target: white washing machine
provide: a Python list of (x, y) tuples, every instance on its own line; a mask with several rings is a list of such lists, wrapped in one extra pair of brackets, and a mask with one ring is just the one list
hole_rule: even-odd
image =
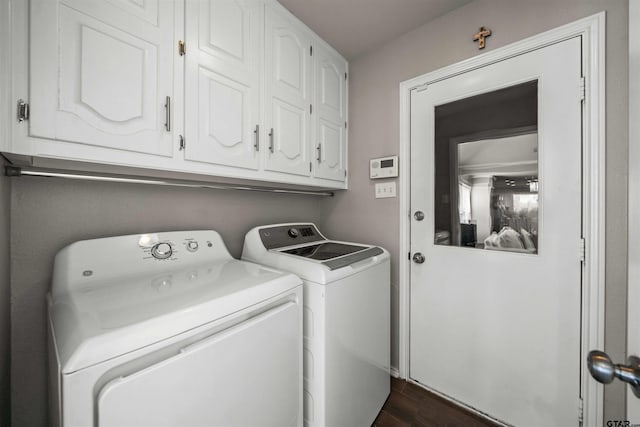
[(370, 426), (378, 414), (390, 392), (390, 257), (386, 250), (375, 246), (327, 240), (312, 223), (297, 223), (261, 226), (250, 230), (245, 237), (242, 259), (294, 273), (304, 280), (304, 417), (306, 426), (347, 427)]
[(123, 236), (77, 242), (61, 250), (55, 258), (53, 284), (48, 298), (52, 425), (109, 427), (300, 426), (302, 421), (302, 282), (298, 277), (231, 257), (218, 233), (214, 231), (187, 231)]

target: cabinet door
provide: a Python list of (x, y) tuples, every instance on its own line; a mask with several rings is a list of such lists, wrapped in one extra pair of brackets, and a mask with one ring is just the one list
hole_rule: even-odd
[(173, 55), (174, 3), (160, 0), (149, 0), (142, 2), (127, 0), (32, 0), (30, 10), (31, 25), (30, 30), (30, 134), (34, 136), (130, 151), (172, 156), (172, 137), (170, 131), (170, 105), (164, 106), (173, 94)]
[(265, 54), (266, 68), (266, 86), (265, 125), (267, 133), (267, 156), (266, 169), (274, 171), (306, 176), (310, 176), (310, 126), (311, 84), (312, 73), (311, 64), (311, 37), (305, 29), (286, 14), (268, 7), (266, 11), (266, 50)]
[(202, 0), (186, 2), (186, 42), (187, 46), (185, 84), (185, 134), (186, 138), (185, 159), (258, 170), (259, 133), (255, 130), (259, 124), (261, 51), (260, 45), (263, 28), (263, 13), (260, 2), (253, 0)]
[(343, 58), (322, 44), (318, 42), (315, 47), (315, 110), (314, 114), (315, 132), (316, 163), (314, 176), (343, 182), (346, 177), (346, 165), (347, 157), (346, 134), (347, 102), (346, 83), (347, 63)]

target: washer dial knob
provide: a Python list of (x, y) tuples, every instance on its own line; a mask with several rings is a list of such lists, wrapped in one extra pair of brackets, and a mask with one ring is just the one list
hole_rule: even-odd
[(172, 248), (170, 244), (165, 242), (154, 245), (151, 249), (151, 254), (154, 258), (159, 259), (165, 259), (170, 258), (173, 252)]
[(290, 228), (288, 231), (288, 235), (292, 238), (296, 238), (299, 236), (299, 232), (298, 229), (294, 228)]
[(190, 252), (194, 252), (197, 251), (199, 246), (197, 241), (195, 241), (191, 240), (193, 241), (188, 241), (186, 246), (188, 251)]

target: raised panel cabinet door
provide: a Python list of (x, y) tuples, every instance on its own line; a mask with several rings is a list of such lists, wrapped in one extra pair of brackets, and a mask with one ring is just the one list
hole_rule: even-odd
[(315, 110), (313, 118), (315, 126), (316, 150), (316, 166), (314, 172), (315, 177), (344, 182), (346, 178), (347, 144), (346, 128), (347, 112), (347, 63), (343, 58), (320, 43), (315, 45)]
[(30, 135), (38, 137), (129, 151), (166, 156), (172, 156), (171, 101), (173, 97), (174, 9), (173, 2), (158, 0), (141, 2), (130, 0), (94, 0), (90, 2), (78, 0), (33, 0), (30, 9)]
[(260, 102), (261, 36), (263, 32), (263, 10), (261, 1), (251, 0), (202, 0), (186, 2), (186, 41), (187, 47), (185, 79), (185, 159), (190, 160), (255, 170), (259, 169)]
[(316, 98), (315, 102), (319, 116), (330, 119), (337, 122), (345, 122), (347, 118), (347, 63), (345, 59), (319, 42), (314, 46), (315, 68), (315, 78)]
[(318, 140), (316, 148), (316, 166), (314, 174), (315, 177), (344, 182), (346, 177), (346, 133), (343, 123), (336, 123), (330, 120), (320, 118), (315, 136)]
[(309, 33), (283, 12), (266, 7), (266, 49), (265, 54), (266, 70), (265, 74), (266, 80), (265, 128), (267, 132), (266, 169), (297, 175), (309, 176), (311, 171), (310, 154), (310, 129), (312, 72), (311, 65), (311, 38)]

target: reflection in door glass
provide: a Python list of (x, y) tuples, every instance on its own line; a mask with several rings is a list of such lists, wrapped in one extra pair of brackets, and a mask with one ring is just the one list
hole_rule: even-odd
[(538, 191), (539, 187), (537, 119), (537, 80), (438, 106), (435, 110), (435, 216), (435, 244), (536, 254), (539, 245), (538, 212)]

